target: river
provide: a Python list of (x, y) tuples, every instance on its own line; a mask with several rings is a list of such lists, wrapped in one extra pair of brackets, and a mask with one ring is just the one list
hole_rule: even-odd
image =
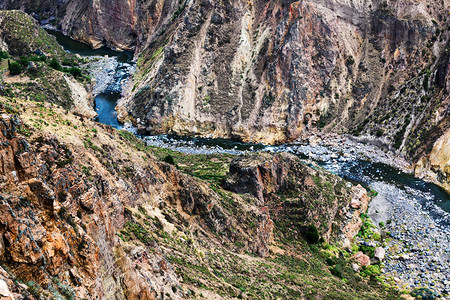
[[(357, 143), (345, 137), (334, 137), (333, 139), (312, 144), (297, 144), (274, 146), (241, 143), (224, 139), (214, 139), (183, 137), (167, 135), (141, 137), (149, 145), (162, 147), (190, 154), (226, 153), (237, 155), (254, 151), (264, 151), (275, 152), (286, 151), (298, 156), (311, 166), (328, 170), (356, 184), (360, 184), (379, 193), (371, 202), (368, 213), (375, 225), (384, 224), (388, 236), (381, 242), (376, 242), (377, 246), (383, 246), (386, 250), (386, 258), (381, 268), (388, 281), (404, 288), (413, 289), (423, 287), (433, 291), (434, 295), (450, 293), (450, 195), (438, 186), (424, 181), (401, 170), (396, 161), (391, 155), (371, 146)], [(57, 37), (58, 42), (67, 50), (83, 56), (108, 56), (103, 65), (99, 63), (100, 72), (99, 79), (95, 101), (95, 108), (98, 114), (97, 121), (121, 129), (122, 125), (117, 121), (115, 109), (116, 104), (121, 95), (122, 87), (132, 72), (132, 54), (119, 52), (104, 48), (93, 50), (86, 45), (72, 40), (56, 32), (49, 32)]]
[[(59, 44), (63, 46), (65, 50), (85, 57), (97, 58), (90, 62), (90, 68), (97, 72), (91, 72), (91, 76), (95, 78), (97, 82), (94, 87), (95, 103), (95, 110), (98, 115), (95, 121), (109, 125), (117, 129), (122, 129), (123, 125), (118, 122), (115, 109), (117, 102), (121, 97), (122, 87), (133, 71), (134, 67), (132, 60), (133, 56), (133, 52), (120, 52), (104, 47), (97, 49), (93, 49), (83, 43), (74, 40), (64, 35), (57, 31), (47, 29), (47, 32), (55, 36)], [(96, 65), (93, 69), (92, 65)]]

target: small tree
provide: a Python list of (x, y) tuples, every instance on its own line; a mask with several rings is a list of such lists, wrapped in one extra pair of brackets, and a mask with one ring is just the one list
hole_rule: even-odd
[(69, 72), (72, 76), (77, 77), (82, 77), (82, 72), (80, 68), (76, 67), (71, 67), (69, 70)]
[(28, 66), (28, 62), (29, 62), (28, 58), (24, 56), (20, 56), (20, 60), (19, 62), (22, 66), (23, 70), (24, 69)]
[(313, 243), (314, 244), (319, 242), (320, 238), (320, 236), (316, 227), (314, 224), (310, 224), (303, 233), (305, 238), (309, 243)]
[(62, 67), (58, 60), (55, 58), (54, 58), (50, 61), (49, 66), (56, 70), (61, 71), (62, 69)]
[(15, 61), (12, 61), (8, 60), (8, 67), (10, 71), (11, 75), (17, 75), (21, 73), (22, 71), (22, 65), (19, 63)]
[(175, 165), (175, 162), (173, 156), (171, 156), (170, 154), (164, 157), (164, 162), (174, 165)]

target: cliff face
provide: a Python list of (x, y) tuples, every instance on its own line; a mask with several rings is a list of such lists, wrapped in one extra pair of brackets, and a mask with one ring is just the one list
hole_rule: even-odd
[(104, 0), (96, 1), (78, 0), (74, 1), (66, 0), (59, 1), (23, 0), (0, 0), (0, 9), (19, 9), (33, 15), (43, 23), (55, 26), (65, 34), (88, 44), (95, 48), (105, 45), (120, 50), (134, 50), (142, 48), (147, 42), (147, 38), (157, 33), (161, 26), (165, 26), (171, 19), (178, 8), (178, 1), (153, 0), (144, 2), (133, 0)]
[[(59, 1), (57, 5), (50, 5), (44, 1), (21, 0), (17, 1), (1, 0), (0, 8), (20, 8), (35, 14), (42, 20), (52, 16), (57, 18), (53, 21), (64, 33), (97, 47), (104, 44), (121, 49), (137, 50), (139, 71), (119, 107), (121, 119), (131, 118), (143, 133), (172, 132), (182, 134), (237, 138), (247, 141), (273, 143), (294, 140), (310, 129), (325, 127), (326, 130), (383, 137), (388, 144), (395, 144), (395, 136), (404, 132), (400, 126), (394, 128), (373, 126), (365, 128), (371, 118), (379, 117), (381, 111), (391, 111), (396, 108), (388, 100), (406, 92), (401, 88), (427, 69), (433, 73), (428, 75), (427, 80), (434, 76), (434, 71), (430, 67), (445, 54), (448, 37), (448, 3), (440, 1), (356, 1), (263, 1), (166, 1)], [(449, 97), (446, 91), (439, 99), (425, 98), (419, 104), (428, 107), (432, 101), (442, 108), (442, 97)], [(406, 115), (396, 115), (390, 123), (402, 123)], [(432, 115), (437, 107), (427, 111)]]
[(417, 144), (423, 142), (419, 137), (429, 131), (447, 116), (448, 89), (442, 84), (448, 70), (448, 3), (440, 1), (363, 1), (357, 2), (337, 1), (217, 1), (213, 2), (200, 0), (180, 2), (174, 1), (59, 1), (57, 5), (50, 5), (45, 1), (20, 0), (15, 1), (1, 0), (1, 8), (19, 8), (34, 14), (42, 20), (55, 17), (51, 22), (66, 34), (97, 47), (104, 44), (117, 48), (135, 50), (139, 69), (118, 107), (121, 120), (131, 120), (142, 133), (172, 133), (232, 138), (255, 142), (274, 143), (291, 141), (318, 129), (364, 136), (382, 143), (394, 150), (399, 150), (417, 161)]
[[(318, 236), (332, 243), (352, 239), (361, 225), (359, 214), (367, 205), (367, 196), (362, 188), (348, 186), (346, 182), (336, 176), (306, 167), (296, 157), (285, 154), (274, 155), (264, 154), (237, 158), (231, 163), (229, 176), (217, 170), (197, 176), (210, 179), (203, 180), (184, 174), (184, 168), (193, 168), (197, 162), (221, 169), (230, 166), (229, 158), (188, 156), (172, 152), (179, 168), (158, 161), (154, 155), (163, 158), (168, 150), (148, 148), (130, 134), (116, 131), (73, 116), (57, 108), (52, 108), (52, 115), (47, 117), (49, 105), (42, 110), (48, 122), (65, 121), (37, 130), (17, 118), (3, 113), (0, 118), (0, 279), (13, 297), (26, 296), (32, 299), (47, 298), (155, 299), (165, 295), (175, 299), (195, 297), (209, 288), (211, 295), (239, 296), (239, 285), (229, 286), (236, 276), (246, 276), (247, 292), (263, 291), (269, 295), (276, 289), (279, 296), (305, 295), (300, 285), (290, 283), (285, 286), (272, 281), (264, 288), (259, 283), (260, 273), (248, 274), (248, 264), (267, 265), (267, 276), (278, 276), (294, 262), (302, 264), (300, 269), (292, 270), (301, 282), (314, 275), (320, 282), (325, 263), (321, 254), (310, 253), (303, 236), (309, 225), (316, 224)], [(372, 289), (363, 283), (335, 292), (343, 297), (348, 297), (359, 290), (369, 298), (387, 297), (382, 290)], [(303, 273), (308, 266), (295, 259), (299, 257), (315, 257), (320, 273)], [(36, 109), (29, 103), (23, 106), (22, 116), (28, 120)], [(315, 293), (326, 295), (330, 293), (320, 285), (314, 286)], [(326, 286), (341, 284), (341, 279), (330, 278)], [(350, 209), (350, 198), (360, 203), (357, 209)], [(217, 177), (226, 179), (223, 190)], [(221, 275), (211, 275), (215, 267)], [(285, 265), (282, 261), (291, 256), (290, 261)], [(348, 276), (357, 276), (351, 270)], [(274, 260), (273, 255), (283, 255)]]
[[(323, 127), (327, 130), (340, 132), (361, 130), (367, 123), (366, 119), (392, 107), (386, 100), (393, 91), (399, 91), (403, 84), (418, 76), (421, 71), (441, 57), (448, 37), (444, 4), (406, 1), (393, 3), (376, 1), (352, 4), (340, 1), (306, 1), (234, 2), (220, 1), (213, 4), (205, 1), (188, 1), (175, 26), (169, 27), (166, 34), (143, 51), (137, 60), (140, 70), (136, 76), (127, 96), (118, 106), (123, 118), (129, 114), (143, 133), (173, 132), (183, 134), (230, 137), (247, 141), (273, 143), (294, 140), (309, 129)], [(397, 128), (385, 129), (388, 142), (393, 144)], [(443, 107), (442, 98), (433, 100)], [(400, 117), (395, 116), (395, 121), (401, 123)], [(427, 97), (424, 106), (431, 101)], [(368, 134), (375, 136), (376, 131)]]

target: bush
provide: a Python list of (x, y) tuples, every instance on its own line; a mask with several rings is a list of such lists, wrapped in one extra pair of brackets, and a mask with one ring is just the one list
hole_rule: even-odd
[(55, 58), (54, 58), (50, 61), (49, 66), (56, 70), (61, 71), (62, 69), (62, 67), (58, 60)]
[(376, 132), (376, 136), (379, 137), (381, 137), (384, 133), (385, 132), (381, 129), (378, 129)]
[(82, 72), (80, 68), (76, 67), (71, 67), (69, 70), (69, 72), (72, 76), (77, 77), (82, 77)]
[(20, 63), (22, 67), (22, 69), (24, 69), (28, 66), (28, 62), (29, 62), (28, 58), (24, 56), (20, 56), (19, 64)]
[(61, 64), (67, 66), (72, 66), (70, 67), (78, 66), (78, 62), (76, 60), (67, 58), (64, 58)]
[(19, 63), (15, 61), (9, 61), (8, 59), (8, 67), (10, 71), (11, 75), (17, 75), (21, 73), (22, 71), (22, 65)]
[(163, 161), (170, 164), (175, 165), (175, 163), (174, 158), (170, 155), (168, 155), (164, 157)]
[(366, 267), (365, 266), (364, 272), (363, 270), (362, 274), (364, 277), (371, 276), (376, 276), (380, 274), (381, 272), (380, 267), (377, 265), (370, 265)]
[(310, 243), (314, 243), (312, 244), (318, 243), (320, 236), (316, 227), (313, 223), (312, 225), (309, 225), (304, 232), (304, 236), (306, 240)]
[(426, 300), (437, 299), (438, 295), (433, 291), (427, 288), (418, 288), (414, 290), (413, 291), (411, 294), (412, 296), (417, 298), (418, 299)]
[(8, 53), (4, 51), (0, 51), (0, 60), (5, 59), (7, 59), (9, 57)]

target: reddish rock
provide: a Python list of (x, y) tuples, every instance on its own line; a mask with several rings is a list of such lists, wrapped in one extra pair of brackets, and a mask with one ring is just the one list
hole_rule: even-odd
[(365, 267), (370, 265), (370, 260), (369, 256), (368, 256), (361, 252), (358, 252), (352, 256), (352, 259), (361, 266)]

